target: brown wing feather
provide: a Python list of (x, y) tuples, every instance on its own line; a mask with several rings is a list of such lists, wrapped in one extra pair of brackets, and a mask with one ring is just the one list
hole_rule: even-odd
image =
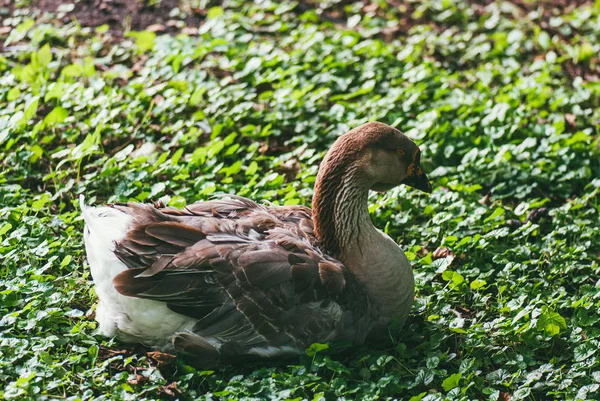
[[(191, 204), (183, 210), (134, 204), (113, 206), (133, 216), (133, 225), (124, 239), (116, 244), (115, 253), (130, 269), (114, 278), (115, 289), (124, 295), (163, 301), (174, 311), (198, 319), (194, 332), (198, 336), (214, 336), (233, 346), (293, 345), (305, 346), (317, 341), (323, 342), (335, 337), (343, 331), (347, 334), (356, 328), (356, 338), (351, 339), (358, 342), (364, 338), (361, 327), (370, 319), (369, 301), (360, 287), (339, 262), (324, 255), (316, 246), (310, 209), (303, 207), (264, 207), (244, 198), (230, 199)], [(183, 337), (178, 339), (182, 347), (204, 349), (203, 340)]]

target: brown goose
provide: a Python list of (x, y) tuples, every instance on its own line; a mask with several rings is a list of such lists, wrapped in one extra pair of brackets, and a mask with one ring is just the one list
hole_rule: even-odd
[(343, 341), (353, 344), (361, 344), (369, 333), (384, 328), (392, 318), (405, 319), (413, 303), (414, 285), (411, 266), (400, 247), (389, 237), (374, 227), (368, 213), (368, 190), (386, 191), (402, 183), (431, 193), (431, 187), (420, 165), (420, 151), (414, 142), (396, 129), (381, 123), (372, 122), (361, 126), (339, 137), (322, 162), (315, 186), (312, 211), (304, 206), (281, 207), (263, 206), (240, 196), (192, 204), (181, 210), (155, 205), (131, 203), (92, 208), (81, 204), (86, 225), (84, 235), (87, 255), (99, 300), (95, 316), (102, 334), (131, 342), (139, 342), (168, 351), (179, 351), (196, 355), (200, 363), (207, 365), (232, 361), (243, 356), (269, 357), (303, 352), (309, 344)]

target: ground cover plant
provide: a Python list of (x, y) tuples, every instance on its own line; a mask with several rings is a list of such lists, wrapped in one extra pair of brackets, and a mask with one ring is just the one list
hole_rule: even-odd
[[(351, 2), (193, 1), (182, 3), (152, 28), (99, 18), (79, 25), (76, 12), (89, 3), (79, 2), (49, 14), (26, 1), (7, 3), (2, 12), (0, 77), (0, 399), (226, 400), (341, 400), (345, 399), (460, 400), (600, 400), (600, 318), (599, 314), (600, 192), (599, 95), (600, 5), (587, 2), (505, 2), (446, 0), (438, 1)], [(84, 254), (77, 194), (84, 193), (90, 203), (163, 200), (176, 208), (223, 191), (279, 204), (309, 204), (319, 161), (336, 136), (371, 119), (393, 124), (421, 144), (423, 164), (435, 188), (431, 196), (402, 187), (384, 195), (373, 194), (371, 212), (374, 223), (403, 245), (416, 273), (416, 301), (407, 326), (400, 330), (392, 325), (387, 342), (369, 344), (339, 356), (323, 345), (315, 344), (300, 358), (203, 371), (187, 360), (97, 336), (93, 319), (95, 298)], [(171, 1), (143, 2), (149, 10), (173, 5)]]

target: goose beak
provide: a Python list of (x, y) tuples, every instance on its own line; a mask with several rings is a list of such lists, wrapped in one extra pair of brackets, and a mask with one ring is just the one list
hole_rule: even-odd
[(409, 174), (402, 182), (404, 184), (422, 191), (428, 193), (432, 193), (432, 188), (430, 183), (422, 168), (414, 163), (409, 166), (408, 170)]

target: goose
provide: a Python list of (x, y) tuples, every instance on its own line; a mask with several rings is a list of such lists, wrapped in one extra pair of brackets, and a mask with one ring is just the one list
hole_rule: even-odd
[(314, 190), (313, 207), (262, 205), (242, 197), (230, 195), (218, 199), (190, 204), (183, 209), (167, 207), (161, 202), (153, 204), (121, 203), (98, 207), (86, 206), (82, 195), (79, 200), (85, 225), (83, 238), (98, 300), (95, 316), (101, 334), (126, 342), (140, 343), (167, 352), (190, 354), (205, 366), (234, 362), (245, 357), (275, 357), (301, 354), (313, 343), (362, 344), (368, 336), (382, 334), (392, 318), (404, 323), (412, 306), (414, 295), (414, 280), (411, 266), (401, 248), (388, 236), (374, 226), (368, 212), (368, 194), (370, 190), (382, 192), (403, 184), (430, 193), (431, 186), (420, 164), (420, 148), (398, 129), (379, 122), (370, 122), (341, 135), (330, 148), (320, 166)]

